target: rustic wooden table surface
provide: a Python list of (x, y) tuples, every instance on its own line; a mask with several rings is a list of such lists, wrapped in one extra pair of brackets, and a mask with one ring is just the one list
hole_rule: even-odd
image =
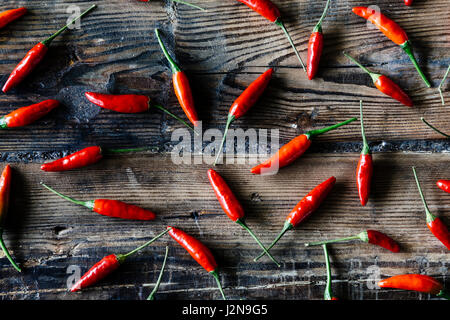
[[(227, 297), (241, 299), (322, 299), (326, 276), (322, 247), (304, 248), (304, 241), (353, 235), (364, 229), (377, 229), (401, 242), (401, 253), (394, 254), (379, 247), (356, 242), (330, 246), (335, 294), (344, 299), (434, 299), (425, 293), (378, 289), (375, 280), (402, 273), (421, 273), (432, 275), (450, 287), (448, 250), (427, 230), (423, 209), (410, 167), (415, 165), (431, 210), (450, 225), (450, 197), (435, 186), (437, 178), (450, 178), (449, 159), (450, 143), (423, 125), (420, 116), (449, 133), (450, 92), (448, 82), (444, 87), (448, 106), (442, 106), (436, 89), (450, 61), (450, 11), (447, 0), (415, 1), (413, 8), (404, 6), (403, 1), (333, 1), (323, 25), (326, 42), (318, 76), (313, 82), (308, 80), (280, 29), (237, 1), (190, 0), (208, 9), (206, 13), (169, 1), (97, 0), (98, 8), (82, 20), (80, 29), (65, 32), (54, 41), (47, 57), (24, 83), (6, 95), (0, 94), (0, 106), (3, 115), (18, 107), (49, 98), (58, 98), (64, 105), (33, 125), (3, 132), (0, 147), (1, 167), (11, 162), (14, 172), (12, 196), (5, 241), (24, 271), (19, 275), (0, 252), (0, 299), (146, 299), (158, 276), (166, 245), (171, 246), (167, 266), (157, 299), (221, 299), (213, 278), (168, 236), (131, 258), (119, 271), (78, 295), (67, 291), (67, 283), (76, 272), (83, 273), (105, 255), (126, 252), (155, 236), (168, 225), (176, 226), (195, 236), (211, 248), (220, 266), (220, 275)], [(335, 123), (359, 115), (359, 99), (364, 100), (366, 133), (374, 154), (375, 173), (372, 193), (367, 207), (360, 206), (355, 185), (355, 169), (362, 145), (359, 123), (354, 123), (316, 139), (311, 149), (298, 161), (271, 177), (252, 176), (249, 164), (221, 165), (217, 169), (230, 184), (247, 211), (247, 223), (267, 245), (281, 229), (287, 214), (308, 191), (333, 174), (338, 182), (328, 199), (311, 218), (283, 238), (271, 252), (283, 263), (279, 269), (266, 257), (255, 263), (251, 259), (261, 251), (247, 233), (225, 216), (210, 187), (206, 174), (209, 164), (176, 165), (171, 162), (172, 133), (183, 126), (157, 110), (144, 114), (119, 114), (96, 107), (84, 98), (84, 91), (147, 94), (179, 116), (185, 118), (173, 92), (170, 70), (152, 31), (159, 27), (166, 45), (190, 78), (203, 129), (218, 128), (223, 131), (229, 106), (245, 87), (269, 66), (275, 69), (274, 77), (259, 103), (245, 116), (234, 123), (233, 128), (279, 129), (280, 145), (306, 131)], [(0, 10), (28, 6), (29, 13), (0, 31), (0, 77), (2, 85), (17, 63), (33, 45), (64, 25), (74, 5), (85, 10), (92, 1), (1, 1)], [(427, 89), (401, 49), (350, 11), (354, 5), (378, 5), (384, 13), (399, 23), (412, 39), (417, 58), (434, 87)], [(40, 180), (78, 199), (114, 198), (142, 206), (159, 214), (152, 222), (125, 221), (99, 215), (58, 198), (39, 185)], [(109, 157), (90, 167), (65, 173), (43, 173), (39, 168), (42, 163), (90, 145), (113, 147), (154, 147), (148, 152)], [(304, 60), (311, 31), (321, 14), (326, 1), (276, 0), (289, 30)], [(416, 105), (410, 109), (379, 93), (369, 77), (342, 55), (345, 50), (373, 70), (390, 76), (411, 95)]]

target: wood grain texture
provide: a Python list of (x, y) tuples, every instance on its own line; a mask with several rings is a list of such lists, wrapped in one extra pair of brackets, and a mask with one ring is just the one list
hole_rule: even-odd
[[(322, 299), (325, 282), (325, 272), (322, 248), (303, 248), (305, 241), (351, 235), (365, 228), (378, 229), (402, 243), (402, 252), (397, 255), (364, 243), (333, 245), (331, 249), (335, 294), (345, 299), (431, 299), (435, 297), (414, 292), (376, 289), (370, 285), (378, 270), (381, 278), (402, 273), (425, 273), (436, 277), (448, 286), (448, 252), (426, 228), (425, 218), (410, 167), (416, 165), (430, 208), (449, 225), (450, 198), (435, 187), (435, 180), (448, 176), (450, 144), (421, 123), (421, 116), (444, 131), (450, 131), (448, 109), (442, 105), (436, 88), (450, 62), (450, 10), (446, 0), (418, 1), (410, 9), (401, 2), (377, 1), (377, 5), (404, 28), (412, 40), (417, 58), (435, 88), (426, 88), (402, 50), (351, 12), (351, 7), (362, 4), (358, 0), (333, 1), (323, 27), (326, 42), (318, 76), (313, 82), (308, 80), (280, 29), (236, 1), (190, 0), (208, 9), (206, 13), (165, 0), (143, 3), (132, 0), (98, 1), (99, 7), (82, 20), (80, 30), (69, 30), (53, 41), (49, 54), (30, 77), (8, 95), (0, 94), (1, 115), (19, 107), (49, 98), (57, 98), (63, 103), (62, 107), (30, 126), (1, 132), (0, 161), (14, 163), (13, 199), (5, 239), (14, 256), (26, 271), (17, 275), (0, 252), (0, 299), (145, 299), (156, 281), (163, 258), (165, 244), (171, 246), (166, 270), (158, 299), (220, 299), (214, 280), (180, 247), (167, 237), (135, 256), (104, 281), (80, 294), (67, 292), (68, 266), (74, 266), (83, 272), (108, 253), (124, 253), (154, 236), (169, 224), (175, 225), (200, 239), (211, 248), (221, 267), (220, 274), (227, 296), (238, 299)], [(373, 190), (368, 206), (363, 209), (359, 204), (355, 184), (354, 173), (361, 145), (359, 125), (355, 123), (319, 137), (305, 156), (275, 176), (258, 178), (249, 173), (250, 165), (237, 164), (217, 167), (246, 208), (248, 223), (265, 244), (270, 243), (279, 231), (287, 214), (308, 191), (331, 175), (336, 175), (338, 183), (327, 201), (311, 218), (283, 238), (273, 252), (282, 263), (280, 270), (266, 257), (256, 264), (252, 260), (260, 251), (248, 234), (223, 214), (207, 180), (207, 165), (173, 165), (170, 158), (172, 132), (182, 126), (157, 110), (145, 114), (125, 115), (97, 108), (84, 98), (84, 91), (146, 94), (179, 116), (185, 118), (173, 92), (170, 70), (153, 35), (158, 27), (169, 50), (190, 78), (198, 111), (205, 129), (224, 128), (229, 107), (238, 95), (260, 74), (270, 67), (275, 69), (274, 77), (260, 101), (246, 116), (234, 122), (233, 128), (280, 129), (280, 145), (304, 131), (323, 127), (359, 115), (359, 99), (364, 100), (366, 133), (374, 153), (376, 172)], [(30, 48), (66, 22), (70, 4), (86, 9), (93, 1), (6, 1), (0, 3), (0, 11), (26, 5), (30, 13), (0, 31), (0, 83), (4, 82), (13, 68)], [(125, 221), (104, 217), (66, 202), (49, 193), (38, 184), (42, 180), (63, 193), (86, 200), (101, 197), (123, 200), (155, 211), (159, 217), (153, 222)], [(39, 164), (93, 144), (109, 147), (153, 146), (153, 152), (106, 158), (99, 163), (83, 170), (57, 174), (40, 172)], [(325, 1), (276, 1), (287, 27), (305, 61), (308, 38), (322, 11)], [(378, 91), (367, 76), (341, 54), (345, 50), (373, 70), (389, 76), (405, 89), (415, 102), (413, 109), (402, 106)], [(443, 97), (450, 103), (450, 89), (447, 81)]]

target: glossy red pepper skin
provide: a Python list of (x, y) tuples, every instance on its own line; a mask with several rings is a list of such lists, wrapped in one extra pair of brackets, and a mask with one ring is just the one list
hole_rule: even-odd
[(382, 233), (375, 230), (367, 230), (368, 242), (368, 243), (380, 246), (397, 254), (400, 250), (398, 243), (386, 235)]
[(194, 126), (197, 126), (198, 116), (196, 111), (193, 97), (191, 88), (188, 79), (186, 75), (182, 70), (173, 74), (173, 82), (174, 90), (181, 107), (190, 121)]
[(446, 247), (449, 251), (450, 249), (450, 233), (447, 227), (440, 218), (434, 216), (434, 220), (431, 220), (427, 219), (427, 225), (429, 229), (437, 239), (441, 241)]
[(319, 64), (323, 49), (324, 41), (322, 32), (316, 31), (311, 34), (308, 45), (307, 68), (307, 75), (309, 80), (312, 80), (315, 76), (318, 70)]
[(121, 201), (116, 200), (102, 199), (96, 199), (94, 202), (93, 208), (92, 210), (98, 213), (106, 216), (119, 218), (133, 220), (142, 220), (146, 221), (155, 219), (156, 215), (150, 211), (137, 206), (125, 203)]
[(435, 279), (429, 276), (420, 274), (406, 274), (404, 275), (399, 275), (388, 278), (380, 281), (378, 285), (383, 288), (392, 288), (405, 290), (409, 290), (427, 293), (434, 294), (438, 294), (444, 289), (441, 283)]
[(375, 85), (380, 91), (396, 100), (409, 107), (413, 107), (413, 102), (409, 96), (395, 83), (390, 79), (387, 77), (383, 75), (381, 75), (374, 83)]
[(4, 168), (0, 177), (0, 229), (4, 227), (6, 216), (9, 206), (10, 191), (12, 172), (10, 165), (8, 164)]
[(81, 290), (94, 284), (102, 279), (117, 269), (120, 265), (119, 260), (115, 254), (112, 254), (105, 257), (94, 265), (92, 268), (87, 271), (71, 289), (70, 292), (76, 292)]
[(210, 250), (202, 243), (200, 241), (181, 230), (173, 227), (167, 227), (168, 229), (173, 228), (169, 231), (169, 235), (187, 251), (192, 257), (196, 261), (208, 272), (214, 272), (217, 268), (217, 264)]
[(405, 5), (410, 6), (413, 4), (413, 0), (404, 0)]
[(59, 101), (49, 99), (51, 100), (46, 100), (39, 103), (24, 107), (18, 109), (6, 115), (0, 119), (0, 128), (9, 128), (20, 127), (25, 126), (34, 122), (42, 117), (60, 105)]
[(274, 22), (281, 17), (280, 11), (279, 10), (271, 1), (267, 0), (236, 0), (246, 5), (259, 14), (267, 19), (272, 22)]
[(0, 13), (0, 29), (4, 27), (11, 22), (19, 18), (25, 14), (27, 13), (27, 9), (24, 7), (20, 7), (22, 8), (13, 9), (5, 11)]
[(439, 188), (444, 191), (448, 193), (450, 193), (450, 180), (438, 180), (437, 183), (436, 183)]
[(30, 50), (14, 69), (11, 73), (8, 79), (4, 85), (2, 90), (5, 94), (11, 89), (16, 86), (26, 78), (35, 68), (42, 60), (48, 51), (48, 47), (42, 43), (38, 43)]
[(85, 95), (88, 100), (94, 104), (100, 107), (122, 113), (139, 113), (144, 112), (149, 110), (150, 106), (150, 98), (146, 96), (142, 95), (136, 95), (132, 94), (126, 95), (120, 95), (106, 94), (91, 92), (86, 92)]
[(100, 147), (96, 146), (92, 146), (83, 149), (67, 156), (49, 163), (46, 163), (41, 166), (41, 170), (48, 172), (57, 172), (71, 170), (79, 168), (93, 164), (97, 162), (103, 158), (102, 151)]
[(373, 172), (373, 160), (371, 154), (361, 154), (357, 167), (356, 178), (357, 176), (357, 187), (360, 200), (362, 206), (365, 206), (367, 204), (370, 192), (370, 189)]

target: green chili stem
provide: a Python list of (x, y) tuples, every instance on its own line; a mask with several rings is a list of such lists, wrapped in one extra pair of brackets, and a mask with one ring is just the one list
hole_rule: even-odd
[(173, 0), (171, 1), (187, 5), (200, 10), (202, 11), (206, 11), (207, 10), (203, 8), (188, 2), (180, 0)]
[(180, 118), (163, 107), (159, 105), (152, 105), (155, 107), (159, 109), (167, 114), (177, 120), (183, 124), (198, 135), (198, 134), (190, 125)]
[(0, 246), (3, 251), (5, 255), (12, 265), (18, 272), (22, 272), (22, 271), (12, 258), (5, 244), (4, 245), (3, 234), (3, 230), (4, 229), (0, 228)]
[(420, 76), (425, 83), (428, 88), (432, 87), (431, 86), (430, 82), (428, 80), (421, 69), (413, 53), (412, 46), (411, 48), (411, 44), (408, 39), (403, 45), (402, 43), (401, 47), (409, 57)]
[(363, 147), (362, 154), (365, 155), (370, 153), (370, 148), (367, 142), (365, 134), (363, 118), (363, 111), (362, 100), (360, 100), (360, 112), (361, 130), (363, 142)]
[(338, 238), (339, 239), (326, 240), (317, 242), (305, 243), (304, 245), (308, 247), (310, 246), (314, 246), (327, 244), (331, 243), (342, 242), (352, 240), (360, 239), (360, 235), (359, 234), (357, 235), (348, 237)]
[(314, 130), (309, 131), (304, 134), (308, 136), (308, 138), (309, 138), (326, 133), (327, 132), (335, 129), (352, 122), (358, 119), (355, 117), (342, 122), (325, 128)]
[(231, 124), (235, 119), (234, 115), (229, 114), (228, 117), (224, 133), (219, 150), (217, 151), (217, 155), (213, 165), (215, 166), (218, 160), (222, 150), (227, 134), (228, 131)]
[(439, 91), (442, 103), (442, 105), (445, 105), (445, 103), (442, 91), (442, 87), (450, 71), (450, 64), (439, 86), (438, 87), (438, 91)]
[(95, 4), (85, 11), (79, 16), (66, 25), (60, 29), (55, 33), (51, 36), (43, 41), (41, 43), (48, 47), (53, 40), (60, 34), (65, 31), (68, 27), (74, 23), (74, 22), (83, 17), (92, 10), (97, 7)]
[(418, 179), (415, 167), (412, 167), (412, 168), (417, 186), (419, 191), (420, 196), (426, 212), (426, 217), (427, 223), (429, 223), (435, 220), (436, 218), (430, 211), (427, 204), (422, 191), (419, 180)]
[(168, 52), (160, 37), (158, 29), (155, 29), (155, 33), (160, 46), (163, 52), (171, 67), (172, 71), (172, 73), (176, 73), (182, 71), (174, 61)]
[(215, 279), (217, 283), (218, 287), (219, 290), (223, 298), (223, 300), (227, 300), (222, 288), (219, 278), (219, 277), (216, 271), (214, 270), (209, 273), (215, 278)]
[(280, 267), (280, 265), (278, 261), (270, 254), (265, 247), (256, 236), (251, 229), (247, 226), (245, 222), (241, 220), (237, 220), (236, 223), (238, 224), (246, 230), (253, 238), (257, 243), (263, 250), (265, 254), (267, 254), (272, 261), (279, 267)]
[[(287, 231), (292, 229), (293, 227), (293, 226), (290, 222), (286, 221), (282, 230), (276, 238), (267, 249), (268, 252), (281, 238)], [(266, 254), (266, 252), (262, 252), (258, 257), (254, 258), (254, 260), (255, 262), (259, 260), (260, 258)]]
[(331, 277), (332, 277), (329, 258), (327, 247), (326, 244), (323, 244), (322, 246), (324, 251), (326, 267), (327, 277), (326, 287), (324, 293), (324, 299), (327, 300), (331, 300), (333, 296), (331, 289)]
[(64, 199), (78, 205), (84, 206), (92, 210), (93, 210), (94, 205), (94, 201), (82, 201), (74, 199), (60, 193), (48, 186), (42, 182), (39, 183), (50, 191)]
[(320, 18), (318, 22), (315, 27), (314, 26), (313, 32), (322, 32), (322, 28), (321, 25), (327, 13), (329, 6), (331, 0), (327, 0), (327, 2), (324, 10), (321, 17)]
[(116, 149), (102, 148), (102, 153), (104, 153), (109, 154), (107, 153), (114, 154), (126, 153), (135, 152), (146, 151), (150, 149), (147, 147), (142, 147), (140, 148), (130, 148)]
[(346, 53), (344, 52), (343, 54), (353, 62), (359, 67), (363, 70), (370, 75), (374, 83), (376, 82), (381, 75), (382, 74), (379, 74), (372, 72), (365, 67), (358, 61)]
[(421, 116), (421, 120), (429, 127), (433, 130), (442, 135), (448, 138), (450, 138), (450, 135), (448, 135), (439, 130), (435, 127), (430, 124), (422, 117)]
[(274, 23), (280, 27), (281, 27), (294, 51), (304, 71), (306, 72), (306, 69), (304, 64), (296, 48), (294, 43), (287, 30), (284, 24), (280, 18), (278, 18)]
[(444, 290), (442, 290), (436, 295), (439, 297), (441, 297), (445, 299), (450, 300), (450, 293)]
[(149, 245), (164, 235), (169, 232), (172, 228), (169, 228), (152, 239), (144, 244), (129, 252), (125, 254), (117, 255), (120, 257), (119, 259), (121, 262), (131, 255), (141, 250)]
[(154, 300), (154, 296), (158, 290), (161, 282), (165, 267), (166, 261), (168, 256), (169, 248), (170, 247), (166, 246), (165, 256), (163, 262), (160, 273), (154, 288), (148, 297), (147, 300)]

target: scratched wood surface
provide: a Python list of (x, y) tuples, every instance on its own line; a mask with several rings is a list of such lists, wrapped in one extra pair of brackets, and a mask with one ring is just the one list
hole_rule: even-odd
[[(326, 43), (319, 73), (314, 81), (307, 80), (281, 30), (236, 1), (194, 1), (208, 10), (204, 13), (169, 1), (142, 3), (130, 0), (96, 1), (99, 7), (83, 20), (80, 29), (66, 32), (54, 41), (47, 57), (26, 81), (7, 95), (0, 95), (0, 109), (4, 114), (18, 107), (49, 98), (58, 98), (64, 106), (29, 127), (2, 132), (0, 160), (15, 167), (11, 209), (5, 239), (14, 256), (24, 268), (24, 274), (17, 274), (0, 252), (0, 299), (144, 299), (152, 289), (161, 265), (166, 244), (170, 244), (170, 256), (158, 299), (220, 299), (213, 279), (168, 237), (135, 256), (117, 272), (82, 294), (67, 293), (67, 283), (73, 270), (79, 268), (83, 273), (106, 254), (126, 252), (154, 236), (168, 224), (180, 227), (200, 239), (211, 248), (220, 265), (220, 275), (227, 295), (232, 298), (267, 299), (322, 299), (325, 278), (322, 248), (304, 248), (303, 243), (314, 239), (347, 236), (369, 227), (389, 234), (402, 244), (402, 253), (392, 254), (376, 247), (359, 243), (332, 245), (331, 250), (335, 293), (346, 299), (431, 299), (429, 295), (391, 290), (376, 290), (373, 279), (404, 273), (427, 273), (448, 285), (448, 252), (426, 229), (424, 215), (410, 167), (416, 165), (431, 209), (449, 223), (450, 198), (434, 186), (437, 179), (448, 177), (450, 144), (420, 123), (421, 116), (444, 130), (450, 131), (448, 107), (442, 106), (436, 89), (450, 61), (450, 11), (446, 0), (417, 1), (411, 9), (401, 1), (333, 1), (323, 26)], [(329, 199), (307, 222), (285, 236), (273, 252), (282, 263), (280, 270), (265, 257), (259, 264), (251, 261), (260, 251), (249, 236), (222, 213), (206, 178), (207, 164), (176, 165), (171, 162), (172, 132), (181, 126), (158, 111), (135, 115), (123, 115), (99, 109), (86, 101), (83, 95), (86, 90), (116, 93), (144, 93), (184, 118), (171, 87), (171, 73), (154, 36), (154, 27), (159, 28), (169, 49), (190, 76), (203, 129), (218, 128), (223, 130), (229, 106), (244, 88), (269, 66), (275, 69), (274, 77), (260, 102), (243, 118), (235, 122), (234, 128), (280, 129), (280, 144), (307, 130), (318, 128), (358, 115), (358, 100), (364, 99), (366, 134), (375, 153), (376, 171), (372, 196), (366, 208), (359, 206), (354, 179), (354, 171), (361, 147), (359, 125), (353, 124), (318, 138), (306, 156), (275, 176), (263, 178), (249, 175), (250, 164), (225, 165), (218, 167), (244, 205), (248, 216), (247, 221), (264, 243), (269, 243), (281, 228), (285, 217), (296, 203), (313, 187), (333, 174), (339, 180)], [(31, 12), (0, 31), (0, 82), (4, 82), (15, 65), (33, 45), (65, 23), (69, 6), (88, 7), (92, 1), (2, 1), (0, 11), (26, 5)], [(413, 42), (417, 58), (435, 88), (427, 89), (403, 52), (378, 31), (367, 27), (365, 21), (351, 13), (351, 6), (375, 4), (404, 27)], [(114, 157), (82, 170), (57, 174), (45, 174), (39, 170), (40, 163), (92, 144), (117, 147), (153, 146), (152, 152)], [(159, 217), (153, 222), (124, 221), (101, 216), (66, 202), (47, 192), (38, 184), (41, 180), (63, 192), (82, 199), (114, 198), (130, 202), (155, 211)], [(326, 1), (275, 1), (304, 60), (309, 35)], [(372, 84), (371, 79), (343, 56), (342, 51), (348, 52), (373, 70), (390, 76), (410, 94), (416, 105), (410, 109), (381, 94)], [(450, 104), (449, 84), (445, 84), (445, 97)]]

